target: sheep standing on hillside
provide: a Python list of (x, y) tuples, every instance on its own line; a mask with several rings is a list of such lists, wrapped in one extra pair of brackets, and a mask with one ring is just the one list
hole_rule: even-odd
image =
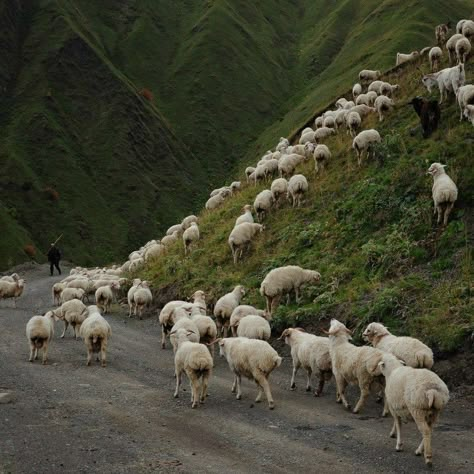
[(429, 52), (429, 56), (430, 68), (431, 72), (436, 72), (439, 68), (439, 64), (441, 60), (442, 56), (442, 52), (441, 48), (436, 46), (436, 47), (431, 48)]
[(220, 355), (225, 357), (229, 365), (230, 370), (234, 373), (234, 381), (232, 387), (232, 393), (238, 392), (236, 396), (237, 400), (241, 400), (241, 375), (255, 381), (258, 387), (258, 394), (255, 401), (260, 403), (263, 391), (265, 393), (269, 408), (274, 409), (275, 404), (271, 392), (268, 377), (274, 369), (280, 366), (282, 360), (274, 349), (265, 341), (241, 337), (221, 339), (218, 340)]
[(458, 33), (453, 35), (447, 40), (446, 44), (446, 48), (448, 52), (449, 64), (453, 64), (456, 52), (456, 45), (457, 41), (465, 37), (462, 34)]
[(467, 58), (469, 55), (471, 51), (471, 44), (469, 40), (467, 38), (463, 37), (456, 42), (455, 47), (456, 56), (457, 58), (458, 64), (462, 63), (466, 63)]
[(470, 121), (473, 126), (474, 126), (474, 105), (469, 105), (469, 104), (465, 106), (463, 114), (466, 119)]
[(292, 204), (293, 207), (299, 207), (301, 206), (304, 195), (308, 190), (308, 184), (307, 180), (304, 175), (299, 174), (291, 177), (288, 183), (288, 188), (287, 197)]
[(446, 173), (444, 169), (446, 165), (443, 165), (439, 163), (432, 163), (427, 172), (429, 174), (433, 177), (433, 182), (432, 193), (434, 204), (434, 213), (438, 215), (437, 222), (439, 225), (443, 219), (443, 225), (447, 225), (449, 215), (452, 210), (458, 195), (458, 191), (457, 187), (451, 178)]
[(331, 154), (329, 149), (326, 145), (322, 144), (318, 144), (315, 148), (313, 154), (315, 165), (315, 172), (318, 173), (320, 168), (324, 169), (326, 165), (329, 161), (331, 157)]
[(198, 223), (198, 217), (194, 215), (190, 215), (183, 219), (182, 223), (181, 223), (183, 231), (184, 230), (185, 230), (194, 222)]
[(0, 280), (0, 300), (2, 299), (13, 298), (14, 302), (14, 306), (16, 309), (16, 300), (22, 295), (24, 288), (26, 280), (22, 279), (15, 280), (17, 281)]
[(245, 205), (242, 210), (243, 210), (243, 214), (239, 216), (236, 220), (235, 224), (234, 228), (235, 227), (243, 223), (253, 223), (254, 221), (252, 213), (252, 206), (250, 205)]
[(329, 350), (329, 339), (325, 337), (321, 337), (306, 333), (301, 328), (289, 328), (284, 330), (279, 339), (284, 339), (285, 343), (291, 347), (291, 353), (293, 365), (293, 370), (290, 385), (291, 390), (296, 389), (295, 378), (299, 368), (303, 367), (307, 374), (307, 380), (306, 391), (311, 391), (311, 376), (313, 373), (317, 374), (319, 381), (318, 389), (315, 392), (315, 396), (320, 396), (326, 381), (330, 380), (332, 373), (332, 368)]
[(336, 130), (335, 132), (334, 128), (331, 128), (324, 126), (315, 131), (314, 135), (314, 139), (315, 143), (319, 143), (323, 140), (331, 136), (336, 134)]
[(43, 316), (33, 316), (28, 322), (26, 326), (26, 334), (30, 347), (30, 352), (29, 361), (32, 362), (38, 358), (38, 350), (42, 348), (43, 352), (42, 359), (42, 364), (45, 365), (47, 361), (47, 357), (49, 344), (53, 337), (54, 333), (54, 313), (50, 311)]
[(261, 223), (267, 215), (271, 208), (273, 204), (273, 193), (269, 190), (264, 190), (257, 195), (254, 202), (254, 207), (257, 214), (257, 218)]
[(385, 353), (379, 365), (386, 382), (385, 393), (386, 401), (394, 420), (394, 424), (390, 436), (397, 436), (396, 451), (402, 451), (401, 428), (401, 419), (413, 418), (422, 436), (422, 440), (415, 452), (416, 456), (424, 453), (425, 463), (430, 467), (432, 463), (432, 451), (431, 442), (433, 427), (437, 420), (440, 413), (449, 400), (449, 391), (445, 383), (434, 373), (426, 369), (416, 369), (404, 366), (396, 357), (391, 354)]
[(363, 407), (370, 392), (371, 385), (377, 381), (377, 377), (381, 375), (380, 368), (377, 366), (382, 359), (384, 353), (380, 350), (365, 346), (363, 347), (357, 347), (350, 343), (351, 333), (344, 324), (332, 318), (328, 334), (329, 336), (329, 348), (332, 364), (332, 370), (335, 377), (337, 388), (336, 396), (338, 404), (342, 402), (346, 410), (351, 408), (345, 397), (345, 391), (348, 384), (358, 384), (360, 391), (360, 398), (353, 411), (358, 414)]
[(233, 256), (234, 264), (238, 263), (239, 259), (241, 260), (243, 256), (244, 252), (248, 250), (253, 239), (256, 235), (264, 231), (264, 226), (260, 224), (254, 223), (245, 222), (234, 228), (231, 233), (228, 240), (229, 245)]
[(460, 121), (462, 121), (463, 115), (463, 111), (467, 105), (474, 105), (474, 85), (469, 84), (463, 86), (459, 88), (456, 94), (456, 98), (459, 106), (460, 112)]
[(232, 312), (240, 303), (241, 298), (245, 295), (245, 288), (241, 285), (237, 285), (232, 292), (228, 293), (220, 298), (216, 303), (214, 310), (214, 315), (216, 319), (217, 329), (219, 337), (227, 337), (228, 329)]
[(346, 120), (347, 126), (351, 136), (355, 138), (357, 131), (361, 126), (361, 117), (359, 113), (350, 111), (346, 116)]
[(279, 173), (280, 177), (290, 177), (294, 172), (297, 166), (301, 163), (307, 159), (303, 156), (298, 154), (292, 154), (283, 156), (281, 160), (279, 161), (278, 166)]
[(398, 66), (404, 63), (413, 61), (414, 60), (419, 56), (419, 52), (418, 51), (414, 51), (408, 54), (400, 53), (398, 52), (396, 56), (396, 66)]
[(200, 236), (199, 228), (198, 227), (197, 223), (193, 222), (184, 232), (182, 237), (185, 251), (185, 255), (188, 255), (187, 254), (190, 250), (191, 245), (199, 240)]
[(175, 399), (179, 396), (179, 390), (181, 383), (182, 373), (185, 372), (190, 382), (192, 394), (191, 398), (192, 408), (196, 408), (199, 403), (204, 403), (207, 393), (208, 384), (212, 373), (213, 363), (212, 357), (204, 344), (190, 342), (187, 338), (187, 332), (184, 328), (176, 330), (177, 348), (175, 355), (175, 368), (176, 386), (174, 394)]
[(89, 315), (82, 324), (80, 330), (80, 334), (87, 348), (87, 361), (86, 365), (89, 366), (91, 363), (93, 353), (97, 353), (97, 362), (99, 359), (99, 352), (102, 367), (106, 367), (106, 351), (109, 337), (111, 336), (111, 328), (108, 322), (102, 317), (98, 308), (94, 305), (88, 307), (88, 311)]
[(365, 330), (363, 334), (364, 339), (371, 343), (372, 346), (385, 352), (389, 352), (405, 363), (405, 364), (414, 368), (424, 368), (431, 369), (433, 365), (433, 353), (430, 348), (417, 339), (410, 337), (399, 337), (392, 335), (385, 326), (379, 323), (370, 323)]
[(282, 198), (286, 197), (288, 189), (288, 181), (284, 178), (277, 178), (272, 182), (271, 186), (271, 190), (274, 202), (276, 207), (279, 208), (281, 204)]
[(362, 93), (362, 86), (358, 83), (357, 83), (353, 85), (352, 92), (353, 97), (354, 101), (356, 100), (358, 96)]
[(248, 167), (245, 169), (245, 173), (247, 181), (248, 183), (250, 180), (250, 176), (255, 172), (255, 168), (253, 167)]
[(266, 298), (266, 308), (269, 315), (273, 315), (278, 306), (282, 296), (287, 295), (288, 301), (290, 293), (295, 292), (296, 302), (298, 303), (300, 299), (300, 293), (302, 286), (306, 284), (319, 282), (321, 277), (320, 273), (312, 270), (304, 269), (298, 266), (290, 265), (271, 270), (266, 276), (262, 282), (260, 288), (260, 294)]
[(379, 122), (383, 121), (384, 117), (384, 114), (391, 110), (393, 108), (394, 104), (393, 100), (387, 96), (381, 95), (376, 98), (375, 103), (376, 104), (374, 104), (379, 116)]
[(358, 162), (359, 167), (361, 166), (364, 154), (365, 153), (368, 157), (371, 149), (374, 156), (375, 153), (373, 145), (381, 142), (381, 138), (379, 133), (374, 128), (369, 130), (365, 130), (361, 132), (355, 137), (353, 141), (352, 148), (356, 151)]
[(372, 81), (379, 79), (381, 75), (380, 71), (370, 70), (361, 70), (359, 74), (359, 79), (361, 82), (365, 82)]

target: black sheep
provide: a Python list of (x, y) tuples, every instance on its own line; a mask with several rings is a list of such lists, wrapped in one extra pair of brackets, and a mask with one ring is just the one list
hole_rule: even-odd
[(410, 103), (414, 108), (420, 119), (423, 130), (423, 137), (427, 138), (437, 129), (440, 118), (441, 113), (439, 105), (436, 100), (429, 100), (424, 98), (420, 96), (416, 96)]

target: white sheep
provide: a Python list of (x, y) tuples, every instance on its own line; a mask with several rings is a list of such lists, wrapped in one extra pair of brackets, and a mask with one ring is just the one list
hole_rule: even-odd
[(97, 353), (97, 362), (99, 359), (99, 352), (102, 367), (106, 367), (106, 351), (108, 343), (108, 340), (112, 333), (110, 325), (102, 316), (97, 306), (93, 305), (88, 307), (88, 311), (89, 315), (82, 324), (80, 330), (80, 334), (87, 348), (87, 361), (86, 365), (89, 366), (91, 363), (93, 353)]
[(384, 114), (392, 109), (393, 109), (394, 103), (392, 99), (384, 95), (381, 95), (376, 98), (374, 105), (378, 113), (380, 123), (384, 118)]
[(276, 151), (280, 151), (282, 152), (286, 150), (286, 149), (289, 145), (289, 140), (281, 136), (278, 144), (276, 147)]
[(295, 292), (296, 302), (298, 303), (300, 299), (300, 291), (303, 285), (313, 283), (319, 282), (321, 277), (320, 273), (312, 270), (304, 269), (298, 266), (292, 265), (272, 269), (265, 277), (260, 286), (260, 294), (266, 298), (266, 308), (269, 315), (273, 315), (279, 304), (280, 300), (283, 295), (287, 295), (289, 301), (290, 293)]
[(101, 286), (96, 290), (95, 294), (95, 298), (96, 304), (99, 308), (103, 310), (106, 315), (109, 310), (114, 298), (114, 291), (118, 291), (120, 289), (120, 285), (118, 281), (114, 281), (109, 285)]
[(456, 45), (457, 41), (465, 37), (462, 34), (458, 33), (453, 35), (447, 40), (446, 44), (446, 48), (448, 52), (449, 64), (451, 65), (453, 62), (455, 57), (456, 49)]
[(373, 81), (378, 79), (382, 76), (381, 75), (380, 71), (376, 70), (363, 70), (359, 72), (359, 78), (360, 82), (364, 82)]
[(331, 128), (335, 128), (336, 124), (335, 123), (335, 118), (332, 116), (328, 116), (324, 119), (323, 123), (323, 127)]
[(414, 60), (419, 56), (419, 52), (418, 51), (414, 51), (408, 54), (400, 53), (398, 52), (396, 56), (396, 66), (398, 66), (404, 63), (413, 61)]
[(301, 136), (307, 133), (310, 133), (314, 131), (311, 127), (308, 127), (304, 128), (301, 132)]
[(140, 287), (141, 283), (141, 279), (134, 279), (132, 283), (132, 285), (129, 289), (127, 295), (127, 299), (129, 307), (129, 317), (133, 316), (132, 315), (132, 312), (134, 308), (134, 303), (133, 296), (136, 290)]
[(241, 260), (245, 251), (249, 249), (252, 241), (258, 233), (263, 232), (264, 228), (262, 224), (245, 222), (234, 228), (229, 236), (228, 241), (232, 253), (234, 264), (238, 263), (239, 259)]
[[(308, 131), (300, 136), (299, 143), (303, 145), (309, 142), (315, 142), (315, 131)], [(319, 129), (318, 127), (317, 130)]]
[(252, 213), (252, 206), (250, 205), (245, 205), (242, 210), (243, 214), (239, 216), (236, 220), (234, 227), (235, 227), (243, 223), (253, 223), (254, 221)]
[(144, 261), (148, 262), (156, 259), (164, 253), (166, 249), (166, 247), (160, 243), (156, 243), (147, 248), (144, 254), (144, 258), (140, 258), (133, 260), (130, 266), (130, 271), (132, 272), (139, 269), (143, 265)]
[(19, 279), (15, 281), (0, 280), (0, 299), (4, 299), (13, 298), (14, 302), (14, 306), (16, 309), (16, 300), (22, 295), (25, 285), (26, 279)]
[(280, 206), (282, 198), (285, 198), (288, 190), (288, 181), (284, 178), (277, 178), (272, 182), (271, 186), (271, 190), (273, 198), (274, 203), (277, 208)]
[(352, 91), (353, 99), (356, 100), (358, 96), (362, 93), (362, 87), (359, 83), (355, 83), (352, 89)]
[(201, 313), (196, 304), (193, 304), (190, 317), (191, 321), (195, 324), (198, 329), (199, 333), (199, 340), (200, 342), (208, 344), (211, 355), (214, 356), (214, 344), (211, 344), (217, 339), (217, 328), (216, 324), (211, 317), (201, 314)]
[[(224, 189), (219, 193), (213, 196), (206, 202), (205, 207), (208, 211), (213, 210), (219, 207), (225, 202), (226, 198), (230, 196), (232, 192), (228, 189)], [(189, 224), (188, 228), (191, 224)]]
[(469, 104), (465, 106), (463, 114), (466, 119), (470, 121), (473, 126), (474, 126), (474, 105), (469, 105)]
[(162, 238), (160, 243), (165, 247), (168, 247), (178, 241), (179, 237), (181, 232), (177, 231), (174, 232), (174, 233), (170, 235), (166, 235)]
[(440, 105), (446, 97), (448, 91), (452, 92), (456, 95), (459, 88), (465, 84), (465, 71), (463, 63), (451, 68), (446, 68), (436, 73), (427, 74), (423, 76), (422, 81), (425, 86), (431, 94), (431, 88), (436, 85), (438, 86), (440, 94)]
[(176, 321), (172, 328), (170, 332), (170, 341), (173, 348), (175, 354), (178, 347), (178, 342), (176, 334), (179, 329), (185, 329), (187, 334), (187, 339), (191, 342), (200, 343), (200, 336), (199, 329), (196, 323), (189, 318), (189, 310), (192, 308), (188, 308), (184, 306), (179, 308), (173, 309), (174, 317)]
[(271, 330), (269, 322), (264, 318), (260, 316), (256, 315), (248, 315), (243, 317), (240, 321), (237, 326), (237, 337), (246, 337), (250, 339), (269, 340), (271, 336)]
[(431, 369), (434, 363), (432, 350), (427, 346), (417, 339), (410, 337), (398, 337), (390, 333), (388, 329), (383, 325), (379, 323), (370, 323), (363, 333), (364, 339), (371, 343), (372, 346), (385, 352), (389, 352), (405, 363), (405, 364), (414, 368), (424, 368)]
[(402, 451), (401, 424), (401, 419), (413, 418), (422, 436), (422, 440), (415, 452), (416, 456), (424, 453), (425, 464), (432, 466), (432, 452), (431, 441), (433, 428), (442, 410), (449, 401), (449, 391), (445, 383), (434, 373), (426, 369), (416, 369), (404, 366), (396, 357), (390, 354), (384, 354), (383, 358), (379, 365), (381, 371), (385, 378), (385, 398), (394, 420), (394, 424), (390, 434), (391, 438), (396, 434), (397, 439), (396, 446), (397, 451)]
[(466, 20), (462, 25), (462, 31), (461, 31), (464, 36), (469, 39), (472, 37), (474, 37), (474, 21), (472, 20)]
[(474, 85), (469, 84), (460, 87), (457, 91), (456, 96), (460, 111), (460, 121), (462, 121), (464, 108), (469, 104), (472, 105), (474, 104)]
[(193, 222), (183, 233), (183, 236), (182, 236), (185, 253), (186, 256), (190, 250), (191, 245), (199, 240), (200, 236), (199, 228), (197, 223)]
[(377, 94), (375, 91), (370, 91), (366, 94), (368, 101), (368, 105), (370, 106), (374, 106), (374, 103), (378, 95)]
[(439, 69), (439, 65), (442, 57), (442, 51), (440, 47), (436, 46), (436, 47), (431, 48), (429, 52), (429, 56), (430, 68), (431, 72), (435, 72)]
[(50, 311), (43, 316), (33, 316), (28, 322), (26, 326), (26, 335), (29, 342), (30, 352), (29, 361), (32, 362), (38, 358), (38, 350), (42, 348), (42, 364), (45, 365), (47, 361), (48, 348), (54, 334), (54, 313)]
[(361, 116), (359, 117), (363, 118), (369, 115), (369, 113), (375, 113), (376, 109), (373, 107), (368, 106), (364, 104), (359, 104), (361, 105), (356, 105), (352, 107), (351, 106), (350, 112), (356, 112)]
[(250, 175), (255, 172), (255, 168), (253, 167), (246, 167), (245, 172), (246, 177), (248, 183), (250, 180)]
[(275, 406), (268, 379), (272, 371), (281, 365), (282, 359), (274, 349), (265, 341), (240, 337), (233, 338), (219, 339), (218, 342), (221, 356), (225, 357), (229, 365), (230, 370), (234, 373), (234, 379), (232, 387), (232, 393), (237, 392), (236, 397), (237, 401), (241, 399), (241, 376), (255, 381), (258, 387), (258, 394), (255, 400), (257, 402), (261, 401), (262, 394), (264, 391), (270, 409), (274, 409)]
[(379, 96), (380, 92), (380, 88), (383, 83), (383, 81), (379, 80), (375, 80), (370, 83), (368, 87), (368, 92), (376, 92)]
[(348, 101), (344, 106), (344, 110), (349, 110), (353, 107), (355, 106), (355, 102), (353, 101)]
[(81, 326), (84, 321), (88, 316), (88, 310), (82, 301), (77, 299), (73, 299), (64, 303), (58, 308), (53, 311), (54, 315), (56, 318), (64, 321), (64, 329), (62, 335), (59, 337), (64, 338), (67, 329), (70, 323), (71, 327), (72, 326), (75, 338), (77, 340), (79, 336)]
[(463, 37), (456, 42), (455, 46), (455, 50), (458, 64), (463, 63), (463, 65), (466, 61), (471, 51), (471, 44), (468, 38), (464, 37)]
[(345, 121), (346, 117), (349, 112), (349, 111), (345, 109), (342, 109), (337, 112), (335, 119), (336, 126), (338, 129), (344, 125), (345, 125)]
[(228, 329), (232, 312), (240, 303), (241, 298), (245, 295), (245, 288), (241, 285), (237, 285), (231, 292), (224, 295), (216, 302), (214, 309), (214, 315), (216, 319), (217, 328), (219, 337), (223, 334), (227, 338)]
[[(353, 141), (352, 148), (356, 151), (358, 162), (359, 167), (361, 166), (364, 153), (368, 156), (375, 143), (380, 143), (381, 139), (380, 134), (374, 129), (369, 129), (361, 132), (355, 137)], [(374, 156), (376, 151), (373, 151)]]
[(66, 288), (62, 291), (61, 296), (61, 303), (64, 303), (73, 299), (78, 299), (82, 301), (84, 297), (85, 293), (85, 291), (81, 288)]
[(184, 232), (184, 230), (185, 230), (194, 222), (198, 223), (198, 217), (194, 215), (190, 215), (183, 219), (182, 223), (181, 224)]
[(184, 229), (183, 228), (182, 224), (177, 224), (172, 226), (167, 230), (166, 235), (173, 235), (175, 232), (182, 233)]
[(361, 122), (362, 122), (360, 114), (357, 112), (352, 112), (352, 111), (347, 114), (346, 119), (346, 123), (351, 136), (355, 138), (357, 131), (361, 126)]
[(278, 164), (278, 168), (280, 177), (290, 177), (294, 173), (297, 166), (307, 159), (303, 156), (298, 154), (291, 154), (289, 155), (284, 155), (281, 159)]
[(351, 408), (345, 396), (345, 391), (347, 384), (358, 384), (360, 391), (360, 397), (353, 411), (358, 414), (363, 407), (370, 392), (371, 386), (381, 374), (378, 364), (382, 359), (384, 353), (377, 349), (367, 346), (361, 347), (357, 347), (350, 343), (351, 333), (344, 324), (332, 318), (328, 334), (329, 336), (329, 348), (332, 364), (332, 371), (336, 381), (337, 389), (336, 398), (338, 403), (342, 403), (347, 410)]
[(204, 403), (207, 394), (208, 384), (212, 373), (213, 361), (205, 345), (199, 343), (191, 342), (187, 339), (187, 333), (186, 329), (178, 329), (175, 334), (177, 341), (177, 349), (175, 355), (175, 366), (176, 388), (174, 394), (175, 399), (179, 396), (179, 390), (181, 383), (182, 373), (185, 372), (190, 382), (192, 395), (191, 400), (192, 408), (196, 408), (199, 403)]
[(443, 165), (439, 163), (432, 163), (427, 172), (429, 174), (433, 177), (432, 195), (434, 203), (434, 213), (438, 215), (437, 222), (439, 225), (443, 219), (443, 225), (447, 225), (449, 215), (453, 207), (458, 195), (458, 191), (457, 187), (451, 178), (446, 173), (444, 169), (446, 165)]
[(337, 133), (336, 132), (333, 128), (331, 128), (323, 126), (315, 131), (314, 138), (315, 143), (319, 143), (326, 138)]
[(322, 144), (318, 144), (315, 148), (313, 155), (314, 160), (315, 164), (315, 170), (318, 174), (320, 167), (320, 165), (323, 170), (331, 158), (331, 153), (329, 149), (326, 145)]
[(292, 204), (293, 207), (300, 207), (303, 201), (304, 194), (308, 191), (308, 184), (307, 180), (305, 176), (301, 174), (293, 175), (288, 182), (288, 187), (287, 198)]
[(66, 287), (65, 283), (58, 282), (53, 285), (52, 289), (52, 293), (53, 305), (59, 306), (60, 304), (61, 298), (61, 294), (65, 287)]
[(335, 102), (336, 107), (339, 109), (343, 109), (345, 104), (348, 102), (346, 98), (342, 97)]
[(241, 319), (246, 316), (251, 315), (256, 315), (264, 318), (267, 320), (271, 320), (271, 316), (264, 310), (260, 310), (250, 305), (238, 305), (233, 311), (230, 318), (230, 327), (234, 338), (237, 334), (237, 328)]
[(163, 350), (166, 346), (166, 336), (168, 335), (176, 321), (175, 314), (174, 310), (181, 307), (187, 303), (181, 300), (175, 300), (167, 303), (161, 310), (159, 316), (159, 324), (160, 322), (162, 332), (161, 337), (161, 344)]
[(234, 193), (238, 191), (240, 191), (241, 187), (241, 182), (239, 181), (233, 181), (230, 186), (232, 193)]
[(0, 278), (0, 281), (4, 281), (15, 282), (19, 280), (20, 278), (20, 276), (16, 273), (12, 273), (14, 274), (4, 276)]
[(140, 320), (141, 320), (144, 307), (150, 305), (152, 301), (152, 294), (146, 281), (142, 281), (139, 286), (133, 294), (133, 299), (134, 315), (137, 316), (137, 312)]
[(468, 21), (469, 20), (463, 19), (462, 19), (458, 21), (456, 27), (456, 33), (461, 34), (464, 23)]
[[(369, 106), (370, 106), (369, 99), (368, 95), (363, 93), (357, 97), (355, 101), (356, 105), (360, 105), (363, 104)], [(372, 90), (371, 92), (373, 92)]]
[(319, 383), (318, 388), (315, 392), (315, 396), (320, 396), (324, 387), (325, 382), (330, 380), (332, 373), (332, 368), (329, 350), (329, 338), (317, 336), (305, 332), (299, 328), (288, 328), (283, 331), (279, 339), (285, 341), (285, 343), (291, 347), (291, 354), (293, 366), (292, 376), (290, 384), (290, 389), (294, 391), (296, 387), (295, 380), (296, 374), (301, 366), (306, 372), (307, 378), (306, 391), (311, 391), (311, 376), (314, 372), (319, 378)]
[(271, 190), (262, 190), (256, 197), (254, 203), (254, 208), (257, 214), (257, 218), (261, 223), (267, 215), (271, 208), (273, 204), (273, 196)]
[(314, 122), (316, 129), (321, 128), (323, 125), (324, 118), (321, 116), (317, 116)]

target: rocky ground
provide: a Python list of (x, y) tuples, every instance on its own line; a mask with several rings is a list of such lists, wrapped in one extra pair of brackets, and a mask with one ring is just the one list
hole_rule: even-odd
[[(320, 399), (304, 391), (304, 375), (300, 374), (297, 391), (289, 391), (291, 361), (286, 356), (281, 367), (274, 372), (271, 381), (276, 409), (270, 412), (265, 403), (255, 404), (256, 386), (248, 381), (243, 381), (243, 400), (237, 401), (231, 393), (232, 376), (224, 359), (216, 357), (214, 374), (206, 404), (195, 410), (191, 410), (188, 383), (184, 383), (179, 399), (174, 399), (173, 355), (171, 349), (161, 350), (159, 344), (159, 329), (155, 317), (140, 321), (128, 318), (124, 309), (117, 306), (108, 318), (113, 331), (109, 346), (107, 367), (85, 365), (86, 351), (83, 342), (74, 340), (71, 331), (61, 340), (62, 323), (56, 323), (56, 334), (50, 348), (50, 364), (29, 363), (25, 326), (30, 317), (51, 307), (50, 287), (60, 277), (49, 277), (47, 266), (36, 266), (20, 271), (27, 279), (26, 289), (15, 310), (12, 301), (0, 301), (0, 455), (0, 473), (145, 472), (241, 473), (248, 472), (409, 473), (425, 471), (423, 459), (414, 455), (420, 436), (413, 422), (403, 426), (404, 452), (396, 453), (394, 440), (388, 437), (392, 420), (379, 417), (383, 408), (372, 399), (360, 415), (353, 415), (335, 403), (334, 382), (329, 383)], [(453, 390), (451, 400), (434, 433), (434, 470), (441, 473), (474, 473), (474, 396), (470, 386)], [(353, 390), (350, 395), (353, 401), (358, 393)]]

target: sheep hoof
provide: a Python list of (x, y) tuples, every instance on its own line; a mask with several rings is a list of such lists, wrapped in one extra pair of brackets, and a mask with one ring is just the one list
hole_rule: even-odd
[(64, 334), (60, 336), (60, 338), (64, 338)]
[(179, 393), (177, 392), (174, 393), (174, 398), (178, 398), (179, 397)]
[(42, 365), (47, 365), (47, 361), (42, 361)]
[(241, 395), (237, 395), (236, 398), (237, 400), (241, 400)]
[(297, 385), (293, 384), (290, 386), (290, 390), (294, 391), (295, 389), (296, 391), (296, 386)]
[(89, 362), (88, 360), (86, 363), (86, 366), (90, 366), (91, 364), (90, 360)]
[(401, 452), (403, 450), (402, 446), (397, 446), (396, 449), (397, 452)]
[(306, 392), (310, 392), (311, 390), (311, 386), (307, 386), (306, 388)]
[(197, 407), (197, 403), (193, 403), (192, 405), (192, 409), (196, 408)]
[(315, 397), (320, 397), (321, 393), (320, 391), (315, 391), (314, 394)]
[(276, 407), (275, 406), (273, 402), (272, 402), (270, 403), (269, 404), (269, 409), (272, 410)]
[(415, 452), (416, 457), (417, 456), (420, 456), (422, 453), (422, 451), (417, 449)]
[(427, 467), (431, 469), (433, 466), (432, 460), (430, 459), (426, 459), (425, 462)]
[(102, 362), (102, 365), (101, 363), (102, 367), (106, 367), (107, 364), (104, 362)]

